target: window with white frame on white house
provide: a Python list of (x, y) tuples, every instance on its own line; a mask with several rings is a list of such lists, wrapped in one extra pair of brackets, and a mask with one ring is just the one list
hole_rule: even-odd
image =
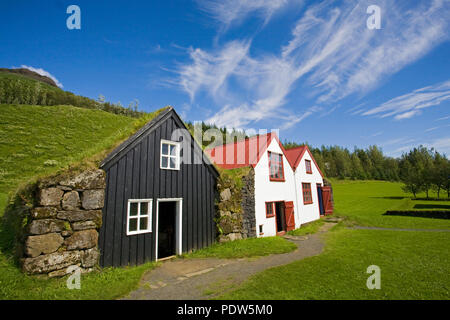
[(142, 200), (134, 199), (128, 200), (127, 219), (127, 235), (141, 234), (142, 233), (152, 232), (152, 199), (140, 199)]
[(166, 140), (161, 140), (161, 155), (160, 168), (162, 169), (179, 170), (180, 166), (180, 157), (179, 142), (175, 142)]

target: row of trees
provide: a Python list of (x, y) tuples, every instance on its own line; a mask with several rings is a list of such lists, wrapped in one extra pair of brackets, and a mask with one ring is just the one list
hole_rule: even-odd
[(401, 181), (404, 183), (404, 191), (411, 193), (415, 196), (420, 192), (425, 192), (428, 199), (430, 190), (434, 190), (439, 198), (442, 191), (446, 192), (448, 198), (450, 195), (450, 160), (433, 149), (428, 149), (422, 146), (417, 147), (407, 153), (403, 154), (399, 160), (400, 176)]
[[(323, 146), (316, 148), (306, 143), (311, 151), (318, 165), (326, 177), (342, 179), (399, 181), (403, 182), (405, 192), (411, 193), (416, 197), (420, 192), (425, 192), (428, 198), (430, 190), (436, 191), (438, 199), (444, 191), (450, 199), (450, 160), (435, 150), (420, 146), (402, 155), (399, 159), (386, 156), (378, 146), (374, 145), (364, 149), (355, 147), (353, 151), (339, 146)], [(248, 137), (246, 132), (233, 129), (222, 128), (212, 125), (201, 123), (201, 129), (202, 133), (210, 129), (218, 129), (222, 135), (222, 144), (236, 138), (241, 139)], [(304, 145), (285, 140), (283, 144), (285, 148), (289, 149)], [(214, 145), (214, 141), (202, 140), (203, 147)], [(194, 124), (186, 122), (188, 128), (194, 135)]]
[(57, 105), (70, 105), (83, 108), (102, 110), (111, 113), (138, 118), (144, 113), (137, 110), (138, 102), (136, 101), (128, 106), (128, 108), (122, 106), (120, 102), (116, 104), (107, 102), (101, 96), (98, 101), (92, 99), (74, 94), (35, 80), (25, 78), (25, 77), (13, 75), (0, 76), (0, 104), (13, 104), (44, 105), (48, 106)]
[[(385, 156), (380, 148), (375, 145), (369, 147), (365, 149), (355, 147), (353, 151), (337, 146), (324, 146), (317, 148), (308, 145), (315, 158), (317, 163), (325, 175), (330, 178), (368, 180), (367, 179), (377, 180), (400, 181), (399, 160)], [(288, 149), (301, 145), (294, 142), (287, 141), (282, 144)]]
[[(337, 146), (322, 146), (320, 149), (309, 146), (319, 166), (326, 176), (341, 179), (353, 179), (364, 180), (368, 179), (392, 181), (400, 181), (404, 183), (403, 191), (411, 193), (416, 197), (418, 193), (425, 192), (428, 199), (430, 190), (436, 191), (438, 199), (442, 191), (446, 192), (448, 197), (450, 197), (450, 160), (445, 156), (433, 149), (429, 149), (423, 146), (419, 146), (404, 154), (399, 158), (394, 158), (385, 156), (380, 148), (375, 145), (365, 149), (355, 148), (351, 153), (348, 149)], [(287, 149), (299, 146), (299, 144), (292, 142), (285, 142), (284, 145)]]

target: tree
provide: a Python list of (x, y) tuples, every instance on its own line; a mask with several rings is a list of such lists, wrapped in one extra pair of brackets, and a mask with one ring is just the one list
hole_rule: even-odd
[(404, 184), (402, 188), (405, 192), (414, 194), (413, 195), (415, 199), (418, 193), (422, 191), (423, 185), (420, 176), (417, 174), (416, 169), (407, 157), (406, 155), (402, 156), (402, 160), (400, 176), (401, 180)]

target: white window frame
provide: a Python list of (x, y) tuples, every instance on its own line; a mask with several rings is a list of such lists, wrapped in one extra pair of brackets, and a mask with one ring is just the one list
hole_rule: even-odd
[[(160, 150), (160, 169), (167, 170), (180, 170), (180, 142), (178, 142), (167, 140), (161, 139)], [(163, 155), (162, 152), (164, 143), (165, 144), (171, 145), (176, 147), (176, 155), (174, 156), (170, 155)], [(170, 160), (171, 158), (175, 158), (176, 162), (176, 166), (175, 168), (165, 167), (162, 166), (162, 161), (163, 157), (167, 157), (168, 159), (168, 166), (170, 166)], [(169, 149), (169, 154), (170, 152), (170, 147)]]
[[(127, 209), (127, 217), (126, 230), (127, 236), (139, 234), (150, 233), (152, 232), (152, 221), (153, 199), (130, 199), (128, 200)], [(137, 216), (130, 216), (130, 211), (131, 203), (138, 203), (137, 214), (138, 212)], [(147, 229), (140, 230), (140, 218), (142, 217), (147, 217), (148, 219)], [(137, 230), (135, 231), (129, 231), (129, 227), (130, 219), (137, 219)], [(141, 215), (140, 208), (141, 210), (141, 203), (145, 203), (144, 202), (148, 203), (148, 210), (146, 215)]]

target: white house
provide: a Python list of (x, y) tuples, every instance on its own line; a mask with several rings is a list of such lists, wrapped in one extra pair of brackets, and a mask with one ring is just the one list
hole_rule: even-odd
[(318, 201), (318, 193), (317, 186), (323, 184), (322, 174), (311, 153), (307, 147), (285, 150), (278, 137), (275, 133), (260, 135), (236, 142), (204, 150), (218, 166), (225, 169), (231, 169), (250, 166), (254, 167), (256, 237), (281, 235), (288, 231), (298, 228), (303, 224), (320, 218), (320, 211)]
[(307, 146), (303, 146), (286, 150), (285, 151), (286, 156), (294, 172), (295, 187), (297, 188), (296, 193), (297, 210), (296, 211), (296, 228), (303, 224), (319, 219), (320, 219), (319, 188), (324, 185), (323, 175), (311, 152)]

